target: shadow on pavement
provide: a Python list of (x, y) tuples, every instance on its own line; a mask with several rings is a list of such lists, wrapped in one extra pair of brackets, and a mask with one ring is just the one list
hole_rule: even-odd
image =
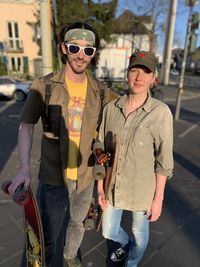
[[(187, 121), (191, 123), (198, 123), (200, 121), (199, 114), (200, 113), (193, 112), (188, 110), (181, 107), (180, 112), (180, 119)], [(174, 117), (176, 108), (174, 105), (168, 104), (169, 107)]]
[(183, 168), (188, 170), (188, 171), (199, 179), (200, 179), (200, 170), (199, 166), (198, 166), (178, 153), (176, 152), (174, 152), (174, 159), (178, 164), (182, 165)]

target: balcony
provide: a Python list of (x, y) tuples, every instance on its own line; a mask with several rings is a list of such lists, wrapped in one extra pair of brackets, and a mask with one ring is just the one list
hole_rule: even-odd
[(10, 40), (5, 40), (5, 52), (8, 53), (23, 53), (24, 51), (23, 42), (22, 40), (14, 39), (8, 39)]

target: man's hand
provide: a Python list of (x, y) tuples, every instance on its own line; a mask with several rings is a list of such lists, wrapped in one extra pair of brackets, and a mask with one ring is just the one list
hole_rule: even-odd
[(24, 184), (24, 189), (27, 190), (30, 184), (30, 169), (28, 168), (26, 169), (20, 169), (20, 170), (17, 175), (14, 179), (11, 184), (8, 188), (9, 195), (10, 194), (14, 194), (14, 193), (20, 184)]

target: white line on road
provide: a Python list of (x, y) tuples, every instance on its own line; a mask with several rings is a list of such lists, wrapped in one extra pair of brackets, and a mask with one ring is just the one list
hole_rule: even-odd
[(19, 118), (21, 116), (16, 114), (15, 114), (12, 114), (8, 115), (8, 117), (13, 118)]
[(199, 126), (200, 123), (196, 123), (198, 124), (195, 124), (191, 126), (178, 136), (181, 138), (185, 137), (188, 133), (189, 133)]
[(15, 103), (15, 101), (8, 101), (10, 102), (6, 102), (6, 104), (1, 107), (0, 108), (0, 113), (7, 109), (7, 108)]

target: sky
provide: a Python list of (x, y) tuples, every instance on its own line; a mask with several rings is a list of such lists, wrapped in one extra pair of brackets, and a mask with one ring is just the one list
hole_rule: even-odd
[[(189, 7), (185, 5), (186, 0), (177, 0), (178, 4), (177, 5), (176, 19), (175, 26), (175, 30), (174, 34), (176, 41), (174, 44), (177, 47), (184, 48), (187, 26), (189, 11)], [(126, 9), (128, 9), (134, 12), (134, 2), (138, 0), (118, 0), (117, 15), (118, 16)], [(165, 37), (163, 34), (162, 36), (158, 37), (158, 51), (156, 51), (160, 54), (162, 53), (164, 49)], [(200, 0), (198, 0), (193, 8), (193, 12), (200, 12)], [(200, 45), (200, 28), (199, 30), (195, 30), (198, 35), (197, 43), (197, 47), (199, 47)], [(167, 16), (168, 11), (167, 9), (165, 15)], [(106, 2), (110, 0), (104, 1), (103, 0), (100, 2)], [(97, 0), (95, 1), (98, 2)], [(166, 20), (167, 22), (167, 17)]]
[[(187, 26), (189, 11), (189, 7), (185, 5), (185, 0), (178, 0), (176, 16), (175, 28), (175, 32), (174, 35), (176, 36), (177, 42), (177, 46), (181, 48), (184, 48)], [(134, 12), (133, 7), (134, 0), (118, 0), (117, 16), (118, 15), (119, 15), (127, 8), (133, 12)], [(158, 37), (158, 44), (159, 44), (157, 53), (162, 53), (164, 48), (165, 38), (164, 34), (163, 36)], [(193, 12), (200, 12), (200, 0), (199, 0), (193, 8)], [(200, 30), (199, 28), (196, 32), (198, 35), (197, 47), (200, 46)], [(169, 10), (166, 10), (166, 16), (168, 11)], [(174, 41), (174, 45), (176, 44)]]

